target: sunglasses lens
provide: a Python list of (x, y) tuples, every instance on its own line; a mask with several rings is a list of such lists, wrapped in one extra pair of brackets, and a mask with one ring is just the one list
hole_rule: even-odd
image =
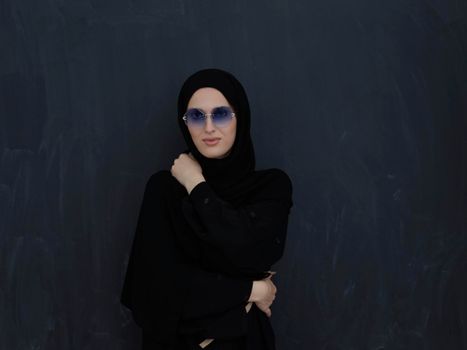
[[(232, 118), (232, 113), (233, 113), (232, 109), (226, 106), (222, 106), (214, 109), (213, 110), (211, 115), (213, 123), (218, 127), (225, 127), (231, 122)], [(191, 127), (203, 127), (205, 122), (205, 116), (202, 111), (195, 108), (191, 108), (185, 113), (187, 125)]]
[(221, 127), (226, 126), (229, 124), (232, 119), (232, 114), (233, 110), (228, 107), (218, 107), (213, 110), (212, 115), (213, 121), (216, 125)]
[(200, 111), (197, 109), (190, 109), (185, 113), (187, 124), (190, 126), (196, 127), (200, 127), (204, 125), (204, 114)]

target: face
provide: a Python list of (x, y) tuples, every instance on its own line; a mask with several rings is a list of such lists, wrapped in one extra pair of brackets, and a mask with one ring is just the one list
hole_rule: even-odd
[[(216, 126), (212, 121), (210, 117), (207, 117), (203, 127), (188, 127), (192, 139), (195, 145), (201, 154), (208, 158), (224, 158), (229, 154), (236, 137), (236, 128), (237, 122), (236, 117), (233, 117), (228, 125), (220, 127)], [(191, 108), (197, 108), (201, 110), (205, 113), (211, 113), (214, 107), (227, 106), (233, 108), (221, 92), (215, 88), (205, 87), (197, 90), (192, 96), (188, 103), (187, 110)], [(207, 139), (218, 139), (217, 143), (206, 143)]]

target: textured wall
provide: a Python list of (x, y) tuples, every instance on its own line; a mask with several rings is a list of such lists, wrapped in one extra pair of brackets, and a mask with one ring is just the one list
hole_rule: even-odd
[(256, 1), (58, 0), (52, 1), (0, 0), (0, 349), (95, 350), (138, 349), (139, 333), (125, 308), (119, 304), (119, 295), (145, 182), (151, 173), (168, 166), (185, 147), (175, 121), (177, 92), (186, 76), (198, 69), (214, 66), (232, 71), (244, 84), (251, 101), (253, 135), (259, 168), (280, 167), (288, 171), (294, 183), (294, 203), (285, 255), (277, 267), (278, 296), (272, 310), (279, 350), (342, 349), (467, 349), (467, 243), (466, 234), (467, 192), (467, 40), (466, 1), (451, 0), (370, 0)]

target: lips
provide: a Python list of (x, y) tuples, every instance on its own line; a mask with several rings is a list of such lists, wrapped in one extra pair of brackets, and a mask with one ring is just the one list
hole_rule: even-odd
[(203, 139), (203, 142), (205, 142), (205, 144), (210, 145), (210, 146), (215, 145), (219, 142), (220, 138), (207, 138)]
[(219, 138), (207, 138), (203, 139), (203, 141), (213, 141), (221, 139)]

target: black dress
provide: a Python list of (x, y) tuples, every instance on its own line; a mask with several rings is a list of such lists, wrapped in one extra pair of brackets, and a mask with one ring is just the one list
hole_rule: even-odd
[[(250, 110), (247, 95), (241, 83), (230, 73), (216, 68), (207, 68), (194, 73), (183, 84), (178, 97), (178, 110), (177, 121), (188, 148), (184, 153), (190, 153), (199, 163), (205, 181), (196, 185), (188, 195), (186, 188), (177, 181), (170, 171), (162, 170), (152, 175), (147, 184), (141, 208), (121, 297), (122, 303), (132, 310), (134, 321), (141, 327), (143, 335), (143, 349), (201, 349), (198, 342), (207, 338), (215, 340), (204, 349), (224, 349), (275, 350), (274, 337), (269, 318), (254, 305), (247, 314), (245, 309), (254, 281), (265, 278), (272, 265), (280, 259), (284, 250), (289, 212), (292, 205), (292, 184), (287, 174), (279, 169), (256, 170), (255, 155), (250, 132)], [(184, 119), (189, 101), (195, 92), (202, 87), (213, 87), (223, 94), (235, 112), (236, 128), (235, 140), (225, 158), (206, 157), (196, 147)], [(222, 136), (221, 132), (214, 129), (210, 136)]]
[[(261, 187), (252, 192), (247, 202), (235, 207), (221, 199), (206, 181), (195, 186), (188, 196), (186, 191), (178, 211), (170, 207), (170, 202), (182, 192), (177, 193), (176, 181), (168, 171), (159, 171), (150, 178), (146, 187), (122, 294), (122, 303), (132, 309), (135, 322), (143, 329), (143, 349), (202, 349), (198, 344), (208, 338), (214, 339), (205, 349), (275, 350), (274, 334), (269, 319), (254, 303), (247, 314), (245, 307), (251, 293), (253, 281), (268, 276), (267, 272), (282, 256), (285, 242), (289, 211), (292, 205), (291, 196), (292, 187), (288, 175), (279, 169), (256, 171), (263, 179)], [(180, 230), (182, 226), (190, 232), (181, 235)], [(158, 276), (157, 283), (151, 280)]]

